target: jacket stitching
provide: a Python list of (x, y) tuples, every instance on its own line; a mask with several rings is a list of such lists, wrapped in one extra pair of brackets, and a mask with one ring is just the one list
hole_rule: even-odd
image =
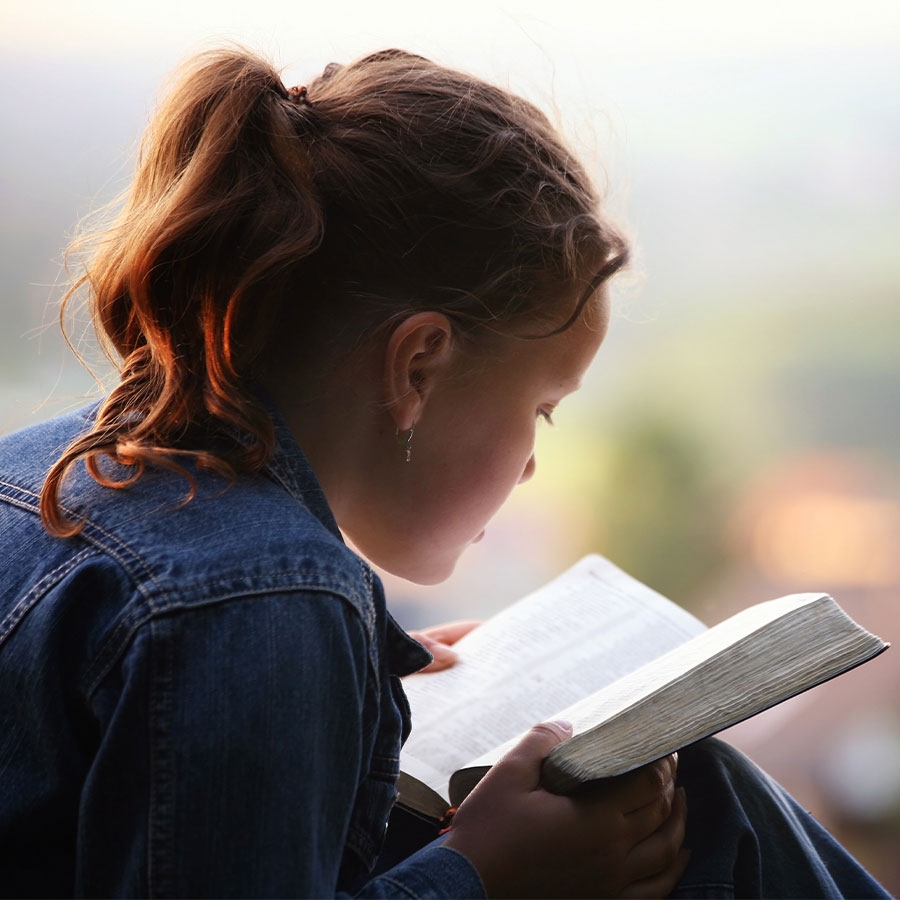
[(20, 599), (0, 625), (0, 645), (2, 645), (37, 602), (43, 594), (96, 551), (89, 548), (84, 550), (44, 576), (32, 586), (30, 590)]
[(307, 592), (328, 594), (338, 599), (355, 613), (365, 625), (365, 619), (356, 604), (332, 587), (295, 584), (291, 586), (280, 585), (264, 588), (257, 587), (251, 590), (235, 591), (229, 594), (222, 594), (191, 603), (173, 603), (164, 608), (160, 607), (137, 608), (120, 620), (113, 631), (103, 644), (84, 674), (86, 695), (90, 697), (98, 688), (139, 629), (147, 623), (164, 615), (216, 605), (225, 602), (250, 599), (281, 593), (297, 594)]
[[(131, 577), (139, 591), (151, 602), (151, 595), (143, 586), (142, 580), (138, 578), (124, 557), (129, 555), (143, 572), (146, 581), (153, 583), (164, 598), (165, 593), (144, 561), (132, 548), (89, 519), (85, 519), (83, 529), (80, 535), (84, 540), (104, 551), (114, 558)], [(31, 491), (5, 481), (0, 481), (0, 487), (10, 489), (12, 496), (7, 493), (7, 500), (14, 505), (34, 513), (39, 513), (38, 495)], [(64, 512), (74, 518), (79, 515), (75, 511), (65, 506), (60, 506)], [(108, 540), (112, 546), (108, 546), (103, 540), (91, 533), (97, 532)], [(32, 503), (25, 499), (18, 499), (15, 494), (28, 498), (33, 498)]]

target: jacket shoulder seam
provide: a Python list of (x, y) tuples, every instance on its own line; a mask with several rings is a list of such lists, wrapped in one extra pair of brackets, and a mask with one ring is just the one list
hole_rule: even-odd
[(52, 570), (46, 573), (23, 595), (0, 623), (0, 646), (5, 643), (14, 630), (43, 595), (67, 575), (90, 557), (98, 554), (94, 548), (88, 547), (69, 558)]
[(371, 647), (374, 637), (373, 633), (362, 610), (341, 589), (314, 583), (262, 587), (213, 596), (197, 602), (187, 603), (171, 603), (165, 607), (142, 605), (134, 607), (119, 619), (111, 634), (107, 636), (82, 677), (86, 696), (92, 696), (123, 654), (137, 632), (145, 625), (163, 616), (169, 617), (207, 607), (216, 606), (226, 602), (247, 600), (280, 594), (295, 594), (310, 593), (330, 595), (355, 614), (360, 620)]

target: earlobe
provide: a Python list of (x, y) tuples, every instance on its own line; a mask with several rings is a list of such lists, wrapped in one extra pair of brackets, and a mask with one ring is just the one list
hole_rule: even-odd
[(384, 362), (384, 397), (395, 426), (401, 432), (410, 430), (419, 420), (433, 386), (445, 371), (451, 360), (453, 351), (452, 325), (447, 317), (437, 312), (421, 312), (408, 317), (395, 327), (388, 338)]

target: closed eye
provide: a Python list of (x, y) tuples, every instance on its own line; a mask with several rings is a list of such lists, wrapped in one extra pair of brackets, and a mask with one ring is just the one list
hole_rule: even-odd
[(545, 422), (551, 426), (553, 426), (554, 422), (550, 411), (545, 409), (538, 409), (538, 416)]

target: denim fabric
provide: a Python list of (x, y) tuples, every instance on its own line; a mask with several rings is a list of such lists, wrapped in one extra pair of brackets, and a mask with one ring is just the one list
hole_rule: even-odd
[[(687, 869), (670, 898), (687, 900), (749, 898), (768, 900), (824, 898), (889, 898), (888, 894), (835, 840), (776, 783), (738, 751), (718, 739), (707, 739), (679, 752), (679, 781), (687, 793), (688, 815), (685, 845), (692, 853)], [(377, 869), (386, 869), (420, 849), (440, 845), (435, 827), (398, 806), (393, 812), (385, 846)]]
[(685, 843), (692, 853), (688, 867), (672, 898), (859, 898), (886, 898), (890, 895), (836, 842), (834, 838), (774, 781), (734, 748), (714, 738), (680, 751), (678, 782), (685, 787), (688, 803), (688, 822)]
[[(81, 536), (65, 541), (48, 538), (36, 514), (42, 477), (57, 454), (88, 422), (83, 411), (0, 440), (0, 894), (7, 896), (262, 896), (481, 897), (484, 888), (469, 861), (434, 839), (434, 831), (393, 806), (398, 749), (410, 723), (399, 677), (424, 665), (429, 656), (391, 621), (377, 577), (345, 547), (310, 468), (283, 425), (278, 424), (278, 452), (267, 474), (232, 485), (197, 472), (198, 498), (185, 506), (183, 478), (152, 470), (132, 489), (102, 489), (81, 470), (66, 484), (65, 501), (86, 523)], [(688, 845), (694, 854), (674, 897), (886, 897), (884, 891), (784, 791), (735, 751), (714, 739), (682, 751), (678, 774), (688, 793)]]
[(371, 897), (483, 896), (475, 868), (459, 854), (437, 845), (369, 881), (394, 800), (399, 747), (409, 728), (409, 711), (398, 679), (430, 659), (387, 615), (381, 585), (369, 568), (345, 547), (313, 473), (283, 424), (277, 424), (278, 451), (266, 473), (231, 484), (209, 473), (196, 472), (197, 496), (185, 505), (186, 481), (175, 473), (153, 469), (127, 490), (102, 488), (78, 465), (64, 485), (63, 502), (85, 525), (79, 537), (61, 541), (47, 536), (36, 513), (44, 473), (64, 446), (88, 425), (89, 410), (59, 418), (0, 440), (0, 893), (6, 896), (319, 897), (358, 892)]

